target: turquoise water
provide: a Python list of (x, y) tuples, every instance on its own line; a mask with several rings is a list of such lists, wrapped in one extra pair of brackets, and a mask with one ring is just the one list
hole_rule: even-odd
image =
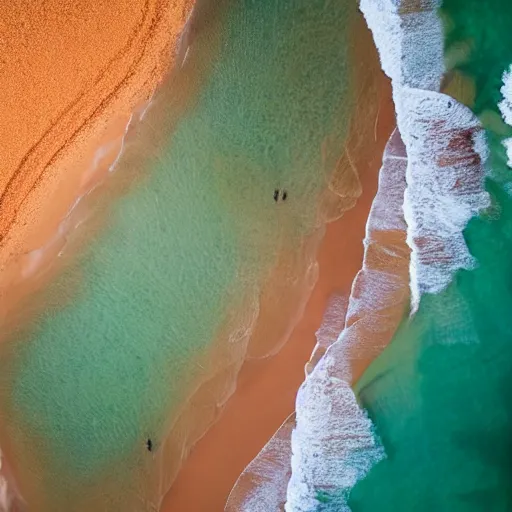
[[(13, 343), (0, 362), (0, 393), (7, 440), (22, 472), (21, 488), (30, 503), (41, 499), (36, 511), (67, 512), (107, 506), (108, 512), (150, 510), (149, 500), (158, 501), (144, 481), (160, 472), (145, 443), (151, 438), (154, 453), (162, 444), (168, 427), (187, 389), (202, 375), (195, 358), (207, 351), (234, 307), (255, 293), (281, 251), (292, 250), (317, 226), (318, 200), (342, 151), (351, 109), (348, 82), (347, 31), (355, 9), (342, 2), (330, 4), (320, 0), (240, 0), (232, 5), (220, 23), (220, 50), (188, 111), (177, 120), (173, 105), (157, 104), (156, 112), (147, 114), (147, 130), (155, 130), (144, 178), (110, 207), (108, 227), (90, 243), (79, 264), (60, 277), (51, 293), (74, 294), (68, 306), (44, 312), (29, 339)], [(168, 107), (166, 126), (175, 125), (174, 133), (161, 133), (157, 122)], [(207, 43), (199, 41), (192, 51), (208, 55)], [(116, 172), (123, 173), (123, 158)], [(76, 274), (82, 278), (76, 290)]]
[[(493, 153), (486, 187), (493, 199), (493, 209), (472, 220), (465, 231), (468, 247), (480, 264), (475, 271), (459, 271), (450, 286), (442, 293), (423, 297), (417, 314), (410, 320), (404, 321), (393, 342), (371, 366), (356, 386), (356, 393), (361, 404), (367, 409), (386, 450), (387, 459), (376, 465), (351, 493), (349, 504), (353, 512), (371, 511), (502, 512), (512, 510), (512, 407), (510, 392), (512, 384), (512, 326), (509, 321), (512, 308), (512, 200), (504, 189), (510, 180), (498, 128), (487, 124), (489, 140)], [(472, 50), (466, 60), (457, 64), (456, 69), (476, 82), (475, 112), (481, 116), (487, 111), (497, 112), (503, 73), (512, 61), (512, 3), (499, 0), (444, 0), (442, 13), (447, 16), (447, 48), (468, 41)], [(318, 510), (335, 510), (327, 500)]]

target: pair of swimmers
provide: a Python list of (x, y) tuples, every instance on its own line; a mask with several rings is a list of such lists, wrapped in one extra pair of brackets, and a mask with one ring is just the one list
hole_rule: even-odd
[(284, 188), (282, 191), (279, 189), (275, 189), (274, 192), (274, 201), (277, 202), (279, 201), (279, 197), (281, 193), (281, 197), (282, 201), (286, 201), (288, 195), (286, 190)]

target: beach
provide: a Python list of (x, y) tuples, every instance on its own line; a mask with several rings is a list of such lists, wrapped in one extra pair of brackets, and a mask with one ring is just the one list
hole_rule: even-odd
[[(24, 56), (24, 52), (36, 54), (44, 61), (33, 65), (42, 79), (31, 85), (25, 66), (15, 62), (9, 72), (20, 74), (16, 81), (28, 89), (31, 109), (13, 91), (6, 107), (6, 119), (13, 123), (20, 119), (23, 145), (15, 146), (2, 177), (0, 263), (0, 278), (3, 321), (13, 322), (25, 299), (51, 279), (56, 269), (54, 263), (66, 242), (66, 235), (87, 218), (87, 211), (78, 212), (77, 202), (102, 182), (118, 159), (130, 123), (136, 121), (171, 64), (170, 59), (191, 6), (186, 2), (165, 8), (166, 2), (148, 3), (148, 10), (124, 9), (124, 4), (97, 4), (104, 11), (90, 12), (81, 5), (80, 14), (88, 13), (93, 21), (115, 17), (120, 26), (113, 27), (91, 21), (90, 27), (70, 9), (66, 16), (58, 16), (51, 8), (61, 7), (62, 2), (46, 3), (42, 13), (29, 12), (20, 22), (27, 30), (14, 54)], [(318, 280), (306, 308), (289, 341), (275, 357), (246, 363), (238, 383), (238, 389), (219, 421), (196, 447), (164, 504), (163, 510), (222, 510), (228, 494), (240, 473), (293, 410), (296, 391), (304, 377), (304, 367), (316, 342), (315, 335), (330, 297), (334, 294), (348, 297), (353, 279), (361, 265), (366, 218), (376, 188), (382, 150), (392, 128), (393, 116), (387, 83), (382, 77), (382, 98), (376, 118), (369, 119), (375, 137), (374, 152), (369, 156), (365, 143), (357, 142), (346, 155), (359, 173), (363, 193), (355, 207), (327, 228), (318, 258)], [(249, 355), (259, 356), (274, 352), (288, 336), (289, 323), (296, 321), (292, 313), (301, 314), (312, 274), (308, 273), (290, 300), (289, 317), (276, 337), (280, 343), (263, 344), (265, 329), (258, 335), (260, 342), (249, 350)], [(58, 41), (47, 46), (60, 53), (65, 47), (71, 57), (58, 59), (55, 54), (41, 56), (29, 46), (58, 33)], [(68, 86), (50, 98), (55, 102), (39, 101), (56, 76), (68, 77)], [(289, 248), (280, 258), (274, 278), (281, 277), (295, 257)], [(92, 66), (81, 74), (73, 72), (77, 54)], [(1, 132), (0, 143), (9, 146), (12, 124)], [(337, 217), (346, 205), (341, 200), (326, 217)], [(108, 45), (114, 54), (105, 56), (96, 45)], [(47, 70), (49, 61), (69, 68)], [(39, 120), (31, 125), (31, 133), (23, 123), (29, 118)], [(357, 115), (363, 115), (365, 105), (359, 105)], [(72, 211), (74, 221), (64, 225)], [(79, 26), (81, 39), (72, 31)], [(346, 191), (350, 203), (354, 191)], [(113, 16), (120, 10), (126, 18)], [(269, 299), (279, 298), (283, 289)], [(7, 34), (9, 41), (17, 41), (14, 36)], [(94, 58), (82, 55), (89, 50)], [(333, 140), (331, 151), (337, 151)], [(204, 492), (196, 492), (199, 484)]]
[[(172, 67), (180, 36), (192, 6), (192, 1), (164, 2), (86, 1), (38, 0), (30, 3), (14, 1), (0, 5), (0, 89), (2, 96), (0, 107), (0, 152), (3, 156), (0, 184), (0, 343), (5, 342), (12, 332), (25, 327), (32, 317), (34, 295), (52, 280), (62, 265), (60, 255), (74, 229), (89, 217), (83, 198), (104, 181), (114, 167), (122, 150), (128, 129), (142, 114), (155, 89)], [(12, 464), (5, 458), (6, 446), (4, 441), (0, 455), (0, 507), (20, 506), (12, 479)]]

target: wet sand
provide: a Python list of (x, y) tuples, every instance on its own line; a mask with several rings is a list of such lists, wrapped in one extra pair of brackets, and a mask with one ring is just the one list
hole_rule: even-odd
[(342, 218), (328, 225), (318, 256), (319, 276), (302, 318), (294, 330), (290, 339), (276, 356), (264, 360), (247, 362), (239, 375), (236, 393), (227, 404), (219, 420), (195, 446), (163, 503), (162, 512), (175, 512), (185, 510), (189, 512), (219, 512), (223, 510), (228, 496), (239, 475), (276, 431), (294, 409), (296, 392), (304, 378), (304, 368), (316, 343), (315, 332), (320, 326), (328, 300), (334, 294), (348, 296), (355, 276), (361, 267), (366, 220), (375, 193), (382, 152), (393, 127), (394, 114), (391, 102), (389, 84), (382, 78), (382, 98), (375, 133), (378, 142), (375, 146), (375, 155), (362, 154), (358, 166), (364, 191), (353, 210), (346, 212)]

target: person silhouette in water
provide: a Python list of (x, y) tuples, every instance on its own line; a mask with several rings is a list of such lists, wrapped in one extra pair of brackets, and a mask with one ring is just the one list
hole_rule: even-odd
[[(276, 203), (279, 201), (279, 196), (281, 192), (281, 190), (279, 189), (274, 189), (274, 194), (273, 196)], [(286, 190), (284, 188), (281, 195), (282, 201), (286, 201), (288, 194)]]

